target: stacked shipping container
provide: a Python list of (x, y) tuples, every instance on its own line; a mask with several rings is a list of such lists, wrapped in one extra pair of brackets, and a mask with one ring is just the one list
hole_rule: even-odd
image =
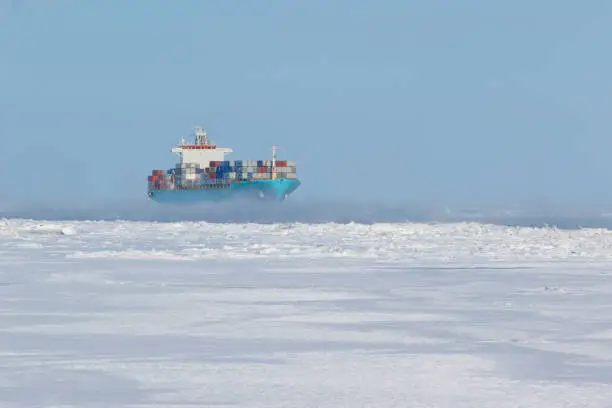
[(237, 160), (235, 161), (222, 161), (224, 162), (213, 161), (209, 162), (210, 166), (206, 169), (207, 173), (214, 173), (218, 176), (226, 177), (232, 180), (248, 180), (285, 179), (297, 179), (297, 174), (295, 161), (277, 161), (275, 171), (274, 171), (271, 160)]
[(151, 175), (148, 176), (148, 179), (149, 189), (160, 189), (165, 188), (166, 180), (163, 170), (153, 170)]
[(166, 174), (161, 170), (153, 170), (152, 175), (148, 177), (150, 190), (165, 189), (223, 188), (227, 188), (231, 182), (255, 180), (286, 179), (297, 179), (296, 161), (278, 160), (275, 167), (272, 166), (272, 160), (236, 160), (234, 161), (209, 161), (209, 167), (202, 169), (199, 164), (193, 163), (177, 164), (174, 169), (167, 170)]

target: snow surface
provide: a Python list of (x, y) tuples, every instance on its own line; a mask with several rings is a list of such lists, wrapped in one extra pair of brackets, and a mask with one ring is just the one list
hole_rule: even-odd
[(27, 220), (0, 220), (0, 407), (434, 407), (612, 407), (612, 234), (609, 230), (508, 227), (469, 223), (445, 224), (236, 224), (121, 222), (46, 222)]

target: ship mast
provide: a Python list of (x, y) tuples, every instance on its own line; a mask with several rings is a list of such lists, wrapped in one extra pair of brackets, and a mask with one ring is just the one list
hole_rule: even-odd
[(274, 145), (272, 147), (273, 156), (272, 154), (272, 179), (276, 179), (276, 152), (278, 148), (278, 146)]
[(198, 126), (199, 127), (195, 127), (195, 144), (198, 145), (206, 145), (208, 144), (208, 140), (207, 135), (205, 131), (203, 131), (203, 128)]

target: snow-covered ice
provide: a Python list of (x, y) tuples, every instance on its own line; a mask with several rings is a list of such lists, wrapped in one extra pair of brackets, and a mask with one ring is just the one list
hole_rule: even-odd
[(452, 408), (501, 407), (612, 407), (612, 232), (606, 230), (509, 227), (470, 223), (440, 224), (240, 224), (116, 222), (50, 222), (26, 220), (0, 220), (0, 407), (446, 407)]

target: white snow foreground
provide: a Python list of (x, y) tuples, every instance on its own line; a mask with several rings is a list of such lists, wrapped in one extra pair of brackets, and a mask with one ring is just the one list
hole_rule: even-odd
[(604, 230), (565, 230), (505, 227), (476, 224), (272, 225), (238, 224), (108, 222), (45, 222), (26, 220), (0, 220), (0, 406), (5, 407), (336, 407), (446, 407), (451, 408), (504, 407), (612, 407), (612, 232)]

